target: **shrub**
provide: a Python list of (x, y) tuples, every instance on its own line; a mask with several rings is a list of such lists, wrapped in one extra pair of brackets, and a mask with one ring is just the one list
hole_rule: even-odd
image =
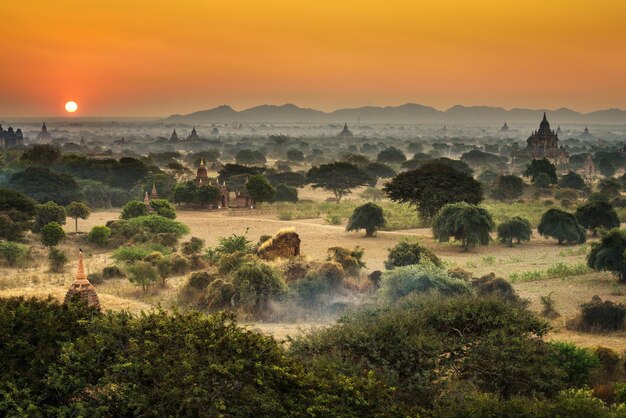
[(555, 319), (560, 316), (555, 307), (556, 302), (552, 296), (553, 292), (546, 295), (542, 295), (540, 298), (540, 302), (542, 306), (541, 314), (545, 317), (551, 319)]
[(284, 184), (278, 184), (275, 189), (275, 195), (274, 200), (277, 202), (294, 202), (292, 203), (298, 202), (298, 190), (294, 187), (289, 186)]
[(92, 273), (88, 274), (87, 278), (91, 284), (97, 285), (102, 283), (104, 282), (104, 278), (102, 274), (103, 273), (97, 272), (96, 273)]
[(170, 219), (176, 219), (176, 211), (174, 207), (168, 200), (164, 199), (154, 199), (150, 201), (150, 206), (155, 210), (156, 214)]
[(322, 302), (322, 296), (329, 294), (330, 290), (329, 283), (322, 278), (321, 275), (314, 273), (309, 273), (303, 278), (294, 282), (290, 285), (291, 290), (296, 293), (299, 303), (307, 307), (312, 307), (318, 305)]
[(126, 219), (126, 220), (134, 218), (148, 215), (148, 211), (146, 206), (144, 202), (136, 201), (131, 201), (126, 204), (122, 207), (121, 216), (120, 214), (121, 219)]
[(182, 223), (159, 215), (154, 214), (151, 215), (135, 217), (124, 222), (127, 227), (144, 231), (151, 234), (161, 234), (168, 233), (175, 234), (176, 238), (180, 238), (189, 232), (189, 228)]
[(65, 265), (69, 262), (67, 255), (62, 251), (55, 248), (51, 248), (48, 256), (49, 264), (51, 271), (57, 273), (62, 272)]
[(182, 244), (182, 254), (189, 256), (201, 253), (203, 248), (204, 248), (205, 242), (204, 240), (196, 237), (192, 237), (189, 241)]
[(190, 261), (178, 254), (174, 253), (169, 256), (167, 260), (170, 266), (170, 270), (172, 274), (183, 275), (187, 273), (190, 268)]
[(283, 295), (285, 291), (285, 285), (274, 269), (265, 264), (257, 263), (246, 263), (233, 273), (233, 284), (239, 296), (239, 301), (242, 307), (253, 314), (262, 315), (268, 311), (270, 300), (275, 299)]
[(233, 284), (218, 278), (212, 281), (208, 286), (206, 292), (206, 300), (205, 305), (208, 310), (213, 311), (228, 309), (232, 306), (233, 299), (237, 293)]
[(590, 302), (581, 305), (580, 310), (580, 316), (570, 323), (570, 327), (587, 332), (608, 332), (622, 330), (624, 329), (624, 320), (626, 317), (626, 307), (620, 303), (615, 303), (607, 300), (603, 301), (597, 296), (594, 296)]
[(217, 253), (222, 254), (230, 254), (235, 252), (248, 253), (253, 252), (253, 248), (252, 244), (245, 235), (238, 235), (234, 234), (228, 237), (222, 237), (218, 238), (218, 244), (214, 249)]
[(327, 223), (330, 225), (340, 225), (342, 221), (342, 218), (338, 215), (330, 215), (325, 218), (326, 223)]
[(246, 262), (250, 261), (246, 256), (246, 254), (238, 251), (234, 252), (220, 255), (217, 261), (217, 265), (219, 273), (225, 275), (230, 273), (236, 270), (240, 267)]
[(28, 252), (28, 250), (26, 246), (13, 242), (0, 241), (0, 256), (6, 261), (7, 265), (12, 266), (16, 265), (20, 259), (24, 258)]
[(429, 262), (438, 267), (442, 266), (441, 260), (431, 251), (417, 242), (412, 242), (407, 239), (401, 241), (389, 250), (387, 259), (385, 262), (385, 268), (389, 270), (398, 267), (419, 264), (425, 261)]
[(126, 246), (120, 247), (114, 250), (111, 256), (115, 261), (122, 262), (132, 262), (144, 260), (147, 257), (153, 252), (149, 247), (141, 245), (143, 246)]
[(8, 215), (0, 212), (0, 239), (6, 239), (10, 241), (14, 241), (22, 237), (23, 233), (23, 228)]
[(216, 276), (206, 271), (196, 272), (191, 274), (187, 283), (187, 287), (192, 288), (198, 290), (202, 290), (206, 289), (209, 284), (213, 282), (216, 278)]
[(340, 247), (332, 247), (327, 250), (328, 256), (326, 261), (334, 261), (341, 265), (345, 272), (349, 275), (358, 275), (361, 269), (366, 267), (366, 266), (362, 259), (364, 252), (361, 248), (357, 246), (352, 250)]
[(494, 273), (489, 274), (472, 280), (472, 284), (476, 291), (477, 295), (484, 296), (493, 295), (512, 302), (519, 302), (519, 297), (510, 283), (504, 279), (496, 277)]
[(103, 278), (109, 279), (116, 278), (123, 278), (126, 276), (125, 275), (119, 267), (115, 266), (108, 266), (103, 268), (102, 273)]
[(87, 238), (89, 242), (99, 245), (105, 245), (107, 242), (111, 234), (111, 229), (106, 226), (100, 225), (98, 226), (94, 226), (89, 233)]
[(554, 349), (553, 357), (555, 362), (560, 365), (565, 371), (567, 376), (566, 381), (570, 387), (577, 388), (581, 388), (590, 385), (592, 374), (600, 365), (600, 361), (597, 355), (587, 348), (580, 348), (572, 343), (566, 342), (550, 342), (551, 345)]
[(277, 218), (280, 220), (285, 221), (292, 220), (293, 218), (293, 213), (290, 211), (282, 211), (278, 213)]
[(394, 302), (403, 297), (411, 293), (427, 293), (433, 291), (437, 291), (444, 295), (450, 295), (468, 293), (470, 292), (470, 285), (465, 281), (451, 277), (446, 271), (441, 268), (430, 265), (412, 265), (410, 266), (400, 267), (384, 272), (381, 281), (381, 285), (378, 293), (386, 302)]
[(44, 246), (49, 247), (53, 247), (59, 244), (66, 236), (62, 226), (55, 222), (50, 222), (43, 227), (40, 232), (41, 236), (41, 241)]

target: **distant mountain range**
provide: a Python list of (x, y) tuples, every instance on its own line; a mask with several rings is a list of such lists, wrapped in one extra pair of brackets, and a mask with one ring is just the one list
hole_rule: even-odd
[(514, 108), (509, 110), (498, 107), (457, 105), (445, 111), (440, 111), (434, 108), (417, 104), (409, 103), (403, 105), (382, 107), (370, 106), (355, 108), (346, 108), (328, 112), (307, 108), (301, 108), (293, 104), (277, 105), (262, 105), (239, 111), (227, 105), (219, 106), (213, 109), (203, 110), (184, 115), (171, 115), (165, 120), (174, 122), (189, 123), (247, 122), (332, 123), (355, 123), (358, 119), (362, 123), (481, 123), (499, 124), (516, 122), (523, 123), (537, 123), (542, 119), (543, 111), (547, 113), (549, 121), (555, 125), (563, 123), (614, 124), (626, 124), (626, 111), (618, 109), (601, 110), (588, 113), (581, 113), (565, 108), (555, 110)]

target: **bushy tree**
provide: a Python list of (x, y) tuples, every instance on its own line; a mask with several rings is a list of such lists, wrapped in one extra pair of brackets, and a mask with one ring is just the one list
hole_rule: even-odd
[(277, 186), (280, 184), (284, 184), (289, 186), (298, 188), (303, 186), (306, 182), (306, 177), (299, 173), (293, 172), (289, 172), (274, 173), (270, 173), (266, 175), (267, 180), (273, 185)]
[(386, 221), (384, 217), (383, 210), (381, 207), (373, 203), (367, 203), (356, 208), (348, 220), (346, 227), (346, 231), (358, 231), (363, 228), (366, 232), (365, 237), (372, 237), (375, 232), (386, 225)]
[(126, 266), (126, 274), (129, 281), (133, 284), (141, 287), (144, 292), (153, 284), (160, 280), (159, 270), (148, 262), (139, 261)]
[(548, 159), (545, 158), (541, 159), (534, 159), (527, 167), (524, 173), (524, 177), (530, 177), (535, 184), (537, 177), (540, 173), (545, 173), (550, 179), (550, 184), (556, 184), (558, 179), (556, 172), (556, 167)]
[(543, 215), (538, 226), (538, 233), (545, 237), (552, 237), (557, 239), (559, 245), (566, 243), (583, 244), (586, 240), (586, 236), (584, 228), (578, 222), (573, 214), (554, 208), (547, 210)]
[(19, 224), (12, 220), (11, 217), (4, 213), (0, 213), (0, 239), (5, 239), (10, 241), (14, 241), (20, 239), (23, 231)]
[(610, 271), (618, 277), (620, 282), (626, 282), (626, 259), (624, 255), (626, 250), (626, 231), (614, 228), (601, 237), (599, 242), (591, 244), (591, 249), (587, 257), (587, 265), (591, 268), (597, 271)]
[(62, 272), (64, 267), (69, 261), (67, 255), (62, 251), (56, 248), (52, 247), (49, 252), (48, 258), (49, 262), (50, 270), (56, 273)]
[(151, 207), (155, 210), (155, 213), (161, 216), (171, 219), (176, 219), (176, 211), (172, 204), (168, 200), (164, 199), (152, 199), (150, 202)]
[(87, 237), (88, 241), (95, 244), (100, 245), (105, 245), (107, 242), (111, 234), (111, 230), (106, 226), (100, 225), (98, 226), (94, 226), (89, 233)]
[(616, 212), (608, 202), (591, 202), (576, 208), (575, 216), (579, 224), (585, 228), (591, 231), (594, 237), (597, 236), (597, 232), (598, 228), (603, 228), (608, 230), (614, 228), (618, 228), (620, 225), (620, 221)]
[(381, 190), (374, 187), (368, 187), (362, 191), (359, 195), (361, 198), (375, 202), (384, 198), (385, 194)]
[(18, 239), (22, 235), (23, 231), (30, 229), (32, 220), (36, 214), (36, 202), (16, 191), (0, 188), (0, 216), (4, 221), (0, 221), (4, 226), (0, 228), (0, 238), (4, 238), (10, 240)]
[(388, 270), (398, 267), (420, 264), (426, 261), (438, 267), (442, 267), (442, 262), (433, 252), (416, 242), (412, 242), (406, 239), (401, 241), (389, 250), (388, 256), (385, 262), (385, 268)]
[(84, 220), (88, 218), (90, 214), (90, 208), (86, 204), (79, 202), (71, 202), (65, 209), (68, 216), (75, 220), (75, 230), (78, 234), (78, 220), (79, 218)]
[(51, 222), (42, 227), (40, 231), (42, 245), (49, 247), (53, 247), (59, 244), (66, 236), (66, 235), (61, 225), (56, 222)]
[(336, 162), (329, 164), (323, 164), (318, 167), (314, 167), (309, 170), (306, 175), (307, 181), (313, 188), (322, 188), (327, 190), (333, 192), (338, 203), (342, 197), (350, 193), (354, 188), (368, 185), (371, 179), (367, 173), (352, 164), (344, 162)]
[(537, 175), (534, 179), (534, 185), (537, 187), (542, 188), (546, 188), (550, 186), (551, 182), (551, 180), (548, 174), (542, 172), (537, 174)]
[(284, 184), (279, 184), (275, 187), (276, 193), (274, 199), (277, 202), (290, 202), (294, 203), (298, 202), (298, 190), (294, 187), (289, 186)]
[(49, 165), (60, 159), (62, 155), (59, 147), (54, 145), (46, 144), (33, 144), (27, 148), (21, 156), (20, 160), (32, 164)]
[(273, 200), (275, 196), (276, 192), (275, 188), (271, 186), (267, 180), (263, 176), (259, 175), (255, 175), (248, 178), (246, 185), (246, 189), (254, 201), (256, 203), (269, 202)]
[(240, 304), (253, 314), (262, 315), (268, 311), (270, 301), (283, 295), (286, 289), (284, 283), (275, 270), (266, 264), (258, 263), (246, 263), (233, 274), (233, 283), (239, 296)]
[(378, 153), (377, 158), (377, 162), (382, 163), (400, 164), (406, 161), (406, 157), (404, 153), (400, 150), (394, 147), (390, 147), (383, 150)]
[(584, 190), (587, 186), (583, 178), (578, 174), (570, 170), (566, 175), (562, 176), (558, 183), (558, 188), (565, 188), (579, 190)]
[(144, 202), (136, 201), (131, 201), (122, 207), (121, 216), (120, 214), (121, 219), (130, 219), (142, 216), (146, 216), (148, 214), (148, 210)]
[(417, 207), (420, 217), (425, 220), (429, 220), (433, 218), (437, 211), (447, 204), (462, 201), (473, 204), (478, 204), (484, 199), (480, 183), (469, 176), (441, 163), (428, 163), (415, 170), (400, 173), (386, 184), (383, 190), (392, 201), (400, 203), (408, 203)]
[(384, 179), (393, 177), (397, 174), (395, 170), (385, 164), (377, 162), (372, 163), (368, 164), (364, 167), (364, 171), (370, 176), (372, 180), (371, 184), (372, 188), (376, 183), (379, 178), (383, 178)]
[(608, 199), (615, 196), (619, 196), (622, 187), (621, 183), (616, 179), (611, 177), (600, 180), (598, 184), (598, 189), (600, 193)]
[(33, 226), (33, 231), (38, 232), (47, 224), (51, 222), (55, 222), (63, 226), (66, 222), (66, 213), (64, 208), (54, 202), (51, 201), (44, 204), (39, 204), (35, 206), (36, 212), (36, 217), (35, 222)]
[(14, 242), (0, 241), (0, 255), (6, 262), (10, 266), (14, 266), (21, 258), (25, 257), (28, 252), (28, 250), (26, 246), (19, 244)]
[(498, 177), (495, 188), (492, 193), (492, 197), (498, 200), (512, 200), (518, 198), (523, 194), (524, 188), (524, 184), (523, 180), (519, 177), (514, 175), (504, 175)]
[(75, 200), (81, 200), (80, 187), (72, 176), (65, 174), (59, 174), (51, 171), (45, 168), (37, 167), (28, 167), (25, 171), (16, 173), (11, 176), (8, 184), (10, 188), (26, 195), (39, 202), (45, 202), (52, 201), (60, 205), (66, 205)]
[(457, 240), (461, 241), (462, 248), (466, 251), (477, 245), (488, 245), (491, 239), (490, 232), (494, 229), (495, 225), (490, 213), (484, 208), (464, 202), (447, 204), (438, 212), (433, 222), (433, 234), (435, 238), (441, 242), (448, 242), (451, 237)]
[(511, 248), (513, 245), (513, 241), (517, 240), (518, 245), (522, 241), (529, 241), (531, 237), (532, 233), (530, 222), (526, 219), (519, 217), (514, 217), (505, 221), (498, 225), (497, 232), (498, 239), (500, 243), (507, 243)]

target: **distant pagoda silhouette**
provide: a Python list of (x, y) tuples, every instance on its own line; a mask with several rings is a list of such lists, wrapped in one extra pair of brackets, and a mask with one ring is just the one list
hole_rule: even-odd
[(50, 133), (48, 132), (47, 127), (45, 122), (43, 122), (41, 131), (38, 133), (37, 138), (38, 141), (48, 141), (52, 139), (52, 137)]
[(509, 130), (509, 128), (506, 122), (505, 122), (503, 126), (501, 127), (501, 131), (504, 132), (510, 131)]
[(347, 124), (345, 122), (343, 130), (336, 136), (339, 138), (352, 138), (353, 136), (352, 132), (348, 129)]
[(547, 119), (546, 113), (544, 112), (543, 118), (540, 124), (539, 129), (533, 132), (527, 140), (527, 145), (525, 149), (516, 151), (512, 154), (512, 158), (523, 157), (537, 159), (546, 158), (555, 164), (566, 163), (569, 159), (569, 155), (562, 146), (560, 147), (557, 133), (551, 130), (550, 125)]
[(83, 251), (79, 249), (77, 273), (73, 282), (67, 292), (65, 298), (64, 303), (67, 304), (71, 301), (77, 299), (84, 301), (89, 307), (93, 307), (100, 310), (100, 304), (98, 296), (93, 285), (90, 283), (84, 270), (83, 259)]

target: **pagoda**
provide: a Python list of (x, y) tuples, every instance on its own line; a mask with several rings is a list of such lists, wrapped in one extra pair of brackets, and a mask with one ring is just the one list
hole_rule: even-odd
[(45, 122), (43, 122), (42, 128), (40, 132), (38, 133), (37, 138), (38, 141), (50, 141), (52, 138), (51, 134), (48, 132), (47, 127)]
[(509, 128), (506, 122), (505, 122), (503, 126), (501, 127), (501, 131), (504, 132), (510, 131), (509, 130)]
[(173, 129), (173, 131), (170, 137), (169, 141), (171, 142), (175, 142), (179, 141), (179, 138), (175, 129)]
[(0, 149), (7, 149), (15, 147), (23, 144), (24, 139), (23, 134), (20, 128), (14, 131), (13, 127), (9, 127), (8, 130), (4, 130), (0, 123)]
[(338, 138), (352, 138), (353, 136), (352, 132), (348, 129), (347, 124), (348, 123), (345, 123), (342, 131), (338, 134), (337, 135)]
[(545, 113), (540, 124), (539, 129), (533, 132), (527, 140), (527, 145), (525, 149), (517, 151), (512, 155), (513, 158), (518, 157), (528, 157), (534, 159), (540, 159), (545, 158), (551, 161), (555, 164), (565, 163), (569, 161), (569, 156), (562, 146), (559, 148), (559, 141), (557, 133), (551, 129)]
[(195, 183), (199, 186), (203, 184), (208, 184), (209, 181), (207, 169), (206, 170), (204, 159), (200, 159), (200, 165), (197, 170), (197, 174), (195, 179)]
[(77, 274), (75, 279), (66, 294), (64, 302), (66, 304), (75, 299), (78, 299), (86, 303), (87, 306), (100, 310), (100, 304), (98, 296), (93, 285), (90, 283), (84, 270), (83, 259), (83, 254), (82, 250), (79, 250)]
[(186, 139), (189, 141), (196, 141), (201, 139), (197, 133), (195, 126), (194, 125), (190, 134)]
[(145, 205), (148, 213), (151, 213), (155, 211), (151, 204), (149, 195), (147, 191), (145, 192), (144, 203)]
[(153, 183), (152, 188), (150, 195), (150, 199), (157, 199), (159, 198), (156, 187), (155, 183)]

